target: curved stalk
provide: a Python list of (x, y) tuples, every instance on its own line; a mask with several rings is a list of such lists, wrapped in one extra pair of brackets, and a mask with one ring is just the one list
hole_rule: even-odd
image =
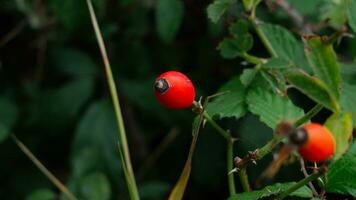
[(123, 169), (129, 192), (131, 200), (136, 200), (140, 199), (131, 162), (128, 144), (123, 119), (116, 87), (111, 68), (109, 60), (107, 54), (105, 46), (100, 30), (95, 14), (91, 1), (87, 0), (87, 3), (92, 23), (103, 60), (108, 84), (113, 104), (116, 116), (119, 133), (119, 148), (121, 160), (123, 161)]

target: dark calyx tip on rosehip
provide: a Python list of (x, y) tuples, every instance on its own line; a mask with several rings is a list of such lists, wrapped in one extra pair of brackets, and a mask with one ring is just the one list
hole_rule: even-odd
[(160, 78), (156, 80), (154, 86), (155, 90), (161, 93), (165, 93), (169, 88), (170, 87), (169, 84), (166, 79), (162, 78)]
[(308, 135), (305, 129), (303, 128), (297, 128), (289, 137), (290, 142), (296, 145), (303, 145), (308, 139)]
[(275, 131), (277, 135), (288, 136), (292, 134), (294, 131), (295, 133), (295, 127), (289, 122), (283, 121), (279, 123), (278, 124), (276, 128), (276, 131)]

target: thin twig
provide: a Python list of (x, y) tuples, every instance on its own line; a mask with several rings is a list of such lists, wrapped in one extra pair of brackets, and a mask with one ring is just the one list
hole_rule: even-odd
[[(302, 171), (304, 176), (307, 177), (309, 176), (305, 167), (305, 163), (303, 158), (300, 158), (301, 171)], [(317, 196), (315, 197), (319, 196), (319, 195), (314, 186), (312, 183), (313, 182), (309, 182), (308, 184), (312, 191), (314, 196)]]
[(28, 20), (26, 19), (24, 19), (18, 24), (4, 36), (0, 39), (0, 48), (4, 46), (9, 42), (15, 38), (26, 26), (28, 24)]
[(217, 124), (211, 117), (208, 113), (209, 112), (204, 111), (203, 114), (206, 121), (207, 119), (207, 123), (208, 121), (212, 127), (213, 126), (214, 129), (228, 141), (231, 140), (231, 135)]
[(307, 34), (308, 35), (313, 34), (312, 29), (311, 31), (310, 24), (309, 26), (307, 22), (306, 24), (304, 17), (300, 14), (298, 12), (295, 8), (286, 1), (284, 0), (266, 0), (267, 3), (272, 3), (281, 8), (293, 21), (297, 27), (301, 30), (303, 34)]
[(36, 166), (58, 189), (71, 200), (78, 200), (68, 188), (57, 178), (52, 174), (30, 150), (17, 138), (15, 134), (11, 134), (11, 137), (15, 143), (20, 149)]

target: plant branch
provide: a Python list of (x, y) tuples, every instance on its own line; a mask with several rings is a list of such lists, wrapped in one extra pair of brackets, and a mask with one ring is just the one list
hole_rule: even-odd
[(139, 196), (134, 174), (131, 162), (128, 144), (123, 119), (119, 102), (119, 99), (115, 83), (111, 69), (105, 46), (100, 30), (95, 14), (91, 1), (87, 0), (87, 3), (92, 23), (98, 43), (105, 67), (105, 71), (110, 91), (111, 96), (113, 103), (116, 116), (119, 133), (119, 147), (121, 158), (124, 162), (123, 163), (124, 172), (131, 199), (134, 200), (138, 200)]
[(279, 7), (291, 18), (294, 23), (298, 28), (298, 29), (302, 30), (303, 35), (304, 34), (308, 34), (309, 35), (313, 33), (309, 24), (307, 23), (306, 23), (303, 16), (299, 14), (297, 10), (285, 0), (266, 0), (267, 4), (274, 4)]
[(324, 105), (318, 104), (317, 104), (302, 117), (295, 122), (294, 125), (296, 127), (298, 127), (302, 125), (308, 121), (318, 113), (322, 110), (323, 106)]
[[(231, 138), (230, 141), (227, 142), (227, 171), (230, 172), (233, 168), (233, 144), (234, 142)], [(236, 194), (235, 184), (234, 175), (233, 173), (229, 173), (228, 176), (229, 189), (230, 195), (231, 196), (235, 194)], [(241, 176), (240, 177), (241, 179)]]
[(322, 166), (318, 171), (311, 174), (310, 176), (306, 177), (282, 192), (280, 195), (278, 195), (277, 199), (281, 200), (288, 196), (290, 194), (307, 184), (312, 181), (315, 180), (321, 176), (327, 171), (327, 167), (326, 166)]
[(273, 150), (284, 138), (280, 136), (275, 135), (268, 143), (258, 150), (257, 158), (258, 160), (261, 159)]
[(252, 152), (250, 152), (244, 157), (242, 159), (238, 157), (235, 158), (235, 166), (236, 168), (242, 170), (240, 169), (246, 168), (247, 164), (251, 161), (254, 162), (261, 159), (273, 150), (283, 139), (283, 137), (276, 135), (271, 139), (271, 140), (262, 147)]
[(253, 64), (259, 65), (258, 64), (266, 63), (267, 61), (266, 59), (258, 57), (251, 55), (246, 52), (244, 52), (241, 56), (247, 61)]
[(231, 135), (230, 133), (226, 131), (217, 124), (205, 110), (203, 113), (203, 115), (204, 117), (211, 126), (221, 135), (228, 141), (231, 140)]
[(58, 189), (70, 200), (78, 200), (70, 190), (57, 178), (53, 175), (29, 149), (17, 138), (15, 134), (11, 134), (11, 138), (20, 149), (36, 166)]
[[(227, 170), (228, 172), (232, 171), (234, 166), (233, 159), (233, 144), (235, 139), (233, 138), (229, 132), (225, 130), (214, 121), (208, 113), (204, 110), (203, 113), (203, 115), (205, 119), (218, 133), (226, 139), (227, 143)], [(234, 175), (233, 173), (229, 173), (228, 176), (228, 180), (230, 195), (236, 194), (235, 185)], [(247, 186), (248, 184), (248, 178), (247, 180)], [(247, 174), (244, 175), (247, 177)], [(240, 179), (241, 181), (241, 176)]]
[(265, 34), (260, 27), (258, 22), (257, 21), (254, 10), (257, 9), (254, 7), (258, 5), (252, 5), (252, 7), (243, 1), (244, 3), (244, 7), (247, 13), (249, 14), (248, 19), (253, 26), (257, 34), (268, 51), (272, 57), (278, 57), (276, 50), (275, 50)]
[(240, 169), (238, 173), (239, 173), (240, 182), (244, 191), (246, 192), (250, 192), (251, 190), (251, 189), (248, 178), (246, 167), (245, 167), (241, 169)]
[(0, 39), (0, 48), (4, 46), (9, 42), (15, 38), (28, 24), (28, 20), (26, 19), (24, 19), (20, 21), (18, 25), (17, 25), (4, 36)]

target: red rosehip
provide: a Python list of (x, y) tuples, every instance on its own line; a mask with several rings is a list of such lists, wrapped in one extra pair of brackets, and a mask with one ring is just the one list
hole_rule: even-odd
[(195, 98), (195, 90), (194, 86), (189, 78), (185, 75), (177, 71), (169, 71), (160, 75), (156, 80), (154, 85), (155, 93), (158, 100), (162, 105), (168, 108), (175, 109), (183, 109), (187, 108), (191, 106)]
[(320, 162), (324, 161), (328, 159), (334, 154), (336, 146), (335, 140), (333, 136), (329, 130), (325, 127), (319, 124), (315, 123), (309, 123), (303, 126), (303, 128), (307, 134), (307, 139), (305, 143), (300, 146), (299, 151), (300, 155), (306, 160), (313, 162)]

